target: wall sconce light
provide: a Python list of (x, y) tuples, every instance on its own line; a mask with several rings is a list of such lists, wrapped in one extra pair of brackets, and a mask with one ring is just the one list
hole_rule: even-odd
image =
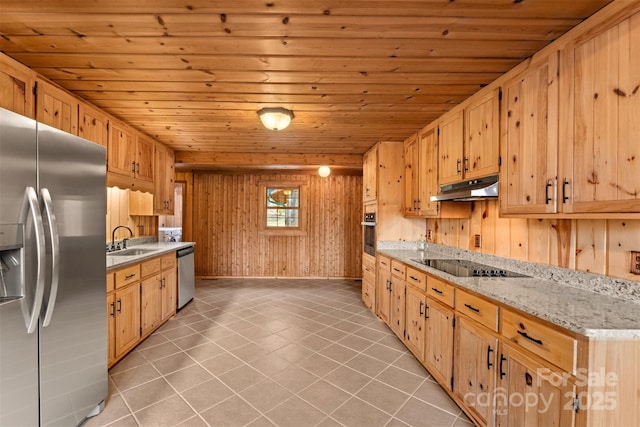
[(293, 111), (280, 107), (276, 107), (274, 108), (263, 108), (257, 112), (264, 126), (269, 129), (278, 131), (284, 129), (289, 126), (290, 122), (294, 117)]
[(324, 178), (329, 176), (331, 172), (330, 168), (327, 166), (321, 166), (320, 168), (319, 166), (318, 172), (319, 176)]

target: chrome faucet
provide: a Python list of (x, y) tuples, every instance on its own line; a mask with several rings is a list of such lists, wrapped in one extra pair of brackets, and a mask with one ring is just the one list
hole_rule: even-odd
[[(130, 234), (130, 238), (134, 237), (133, 231), (128, 227), (123, 225), (119, 225), (114, 228), (112, 232), (111, 251), (112, 251), (116, 250), (115, 241), (115, 235), (116, 231), (120, 228), (124, 228), (128, 230)], [(125, 238), (124, 240), (123, 238), (123, 247), (120, 249), (126, 249), (126, 241), (130, 239), (129, 238)]]

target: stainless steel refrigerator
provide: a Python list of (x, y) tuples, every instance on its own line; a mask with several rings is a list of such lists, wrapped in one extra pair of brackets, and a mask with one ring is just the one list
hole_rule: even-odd
[(102, 409), (107, 392), (107, 372), (105, 225), (106, 199), (105, 176), (105, 148), (6, 110), (0, 108), (0, 427), (39, 426), (72, 426), (80, 424), (87, 416), (96, 414)]

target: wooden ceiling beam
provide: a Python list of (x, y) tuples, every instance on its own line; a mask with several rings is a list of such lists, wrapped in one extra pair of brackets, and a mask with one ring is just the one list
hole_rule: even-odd
[(175, 152), (176, 160), (177, 167), (212, 167), (219, 166), (280, 168), (284, 167), (309, 166), (316, 167), (324, 165), (357, 169), (362, 169), (362, 155), (354, 154), (279, 154), (219, 152), (207, 151), (209, 152), (194, 152), (179, 151)]

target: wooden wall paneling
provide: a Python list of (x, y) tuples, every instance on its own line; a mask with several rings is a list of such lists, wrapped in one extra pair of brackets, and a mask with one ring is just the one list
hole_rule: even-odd
[(630, 256), (629, 251), (640, 251), (640, 242), (638, 238), (640, 235), (640, 220), (607, 220), (607, 235), (606, 259), (607, 265), (606, 274), (617, 277), (629, 280), (640, 281), (640, 276), (630, 273)]
[(581, 220), (576, 222), (576, 269), (599, 274), (606, 274), (606, 272), (607, 220)]
[(550, 238), (551, 221), (540, 219), (528, 219), (526, 226), (528, 231), (527, 235), (528, 257), (527, 256), (528, 261), (543, 264), (550, 264), (551, 259)]
[[(510, 257), (521, 260), (527, 260), (529, 257), (529, 235), (531, 230), (528, 228), (528, 219), (504, 219), (500, 218), (497, 220), (501, 223), (508, 222), (510, 236), (509, 249)], [(498, 236), (501, 232), (501, 227), (499, 224), (498, 229)]]

